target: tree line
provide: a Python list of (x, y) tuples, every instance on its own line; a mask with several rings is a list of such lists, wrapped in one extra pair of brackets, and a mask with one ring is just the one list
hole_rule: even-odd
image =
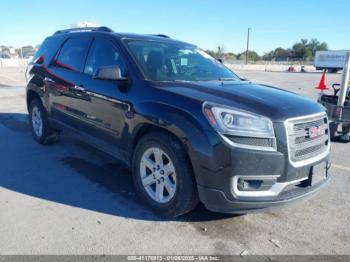
[[(319, 51), (324, 51), (328, 50), (328, 44), (325, 42), (321, 42), (314, 38), (310, 40), (306, 39), (302, 39), (294, 44), (291, 48), (285, 48), (279, 47), (261, 56), (256, 52), (252, 50), (248, 50), (248, 61), (257, 61), (261, 60), (268, 61), (303, 61), (308, 62), (313, 60), (316, 52)], [(239, 53), (227, 52), (224, 46), (218, 46), (216, 50), (206, 50), (207, 53), (216, 58), (228, 60), (246, 60), (246, 52)]]
[[(261, 60), (268, 61), (303, 61), (307, 62), (312, 61), (315, 55), (316, 51), (321, 51), (328, 50), (328, 44), (325, 42), (320, 42), (316, 39), (301, 39), (300, 41), (295, 43), (291, 48), (285, 48), (279, 47), (261, 56), (256, 52), (252, 50), (248, 50), (248, 61), (257, 61)], [(38, 46), (23, 46), (22, 48), (18, 48), (14, 49), (10, 46), (6, 46), (2, 45), (0, 48), (0, 58), (9, 58), (14, 55), (18, 56), (20, 58), (28, 58), (34, 55), (36, 50), (37, 50)], [(205, 50), (213, 57), (222, 59), (227, 60), (246, 60), (246, 52), (236, 53), (231, 52), (227, 52), (224, 46), (218, 46), (216, 50)], [(14, 52), (11, 53), (11, 48)]]

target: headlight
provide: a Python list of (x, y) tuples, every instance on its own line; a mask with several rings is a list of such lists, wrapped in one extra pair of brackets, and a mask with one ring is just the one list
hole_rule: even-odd
[(204, 103), (203, 107), (203, 111), (210, 124), (221, 134), (245, 137), (274, 138), (275, 138), (274, 129), (271, 120), (265, 117), (232, 108), (214, 104)]

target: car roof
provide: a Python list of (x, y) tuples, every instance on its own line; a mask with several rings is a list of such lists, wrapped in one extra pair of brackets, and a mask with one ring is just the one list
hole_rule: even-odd
[(162, 34), (143, 34), (127, 33), (123, 33), (115, 32), (107, 27), (89, 27), (87, 28), (76, 28), (61, 30), (56, 32), (52, 37), (63, 37), (65, 38), (69, 36), (90, 35), (94, 36), (99, 35), (109, 35), (114, 37), (120, 40), (127, 39), (132, 40), (151, 41), (164, 42), (187, 45), (191, 46), (195, 46), (195, 45), (185, 42), (173, 39), (166, 35)]

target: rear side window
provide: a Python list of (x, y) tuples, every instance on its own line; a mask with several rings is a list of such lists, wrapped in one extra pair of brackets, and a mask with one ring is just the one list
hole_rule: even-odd
[(65, 42), (65, 43), (60, 52), (58, 57), (56, 61), (56, 65), (61, 67), (75, 71), (80, 71), (86, 52), (90, 43), (90, 38), (72, 38)]
[(60, 39), (54, 38), (48, 38), (44, 40), (44, 41), (40, 46), (38, 50), (35, 54), (32, 60), (32, 62), (36, 62), (38, 59), (38, 58), (42, 57), (44, 61), (49, 62), (56, 53), (62, 41)]
[(93, 43), (88, 55), (85, 66), (84, 73), (91, 75), (95, 73), (98, 68), (108, 66), (112, 66), (119, 65), (122, 75), (125, 76), (125, 65), (123, 60), (118, 49), (113, 45), (111, 41), (103, 38), (96, 38)]

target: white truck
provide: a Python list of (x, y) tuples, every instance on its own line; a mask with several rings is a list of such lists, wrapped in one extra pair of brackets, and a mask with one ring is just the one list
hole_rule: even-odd
[(349, 50), (338, 50), (336, 51), (317, 51), (315, 56), (314, 63), (316, 70), (327, 70), (328, 72), (335, 73), (343, 69), (345, 57), (346, 52), (349, 52)]

